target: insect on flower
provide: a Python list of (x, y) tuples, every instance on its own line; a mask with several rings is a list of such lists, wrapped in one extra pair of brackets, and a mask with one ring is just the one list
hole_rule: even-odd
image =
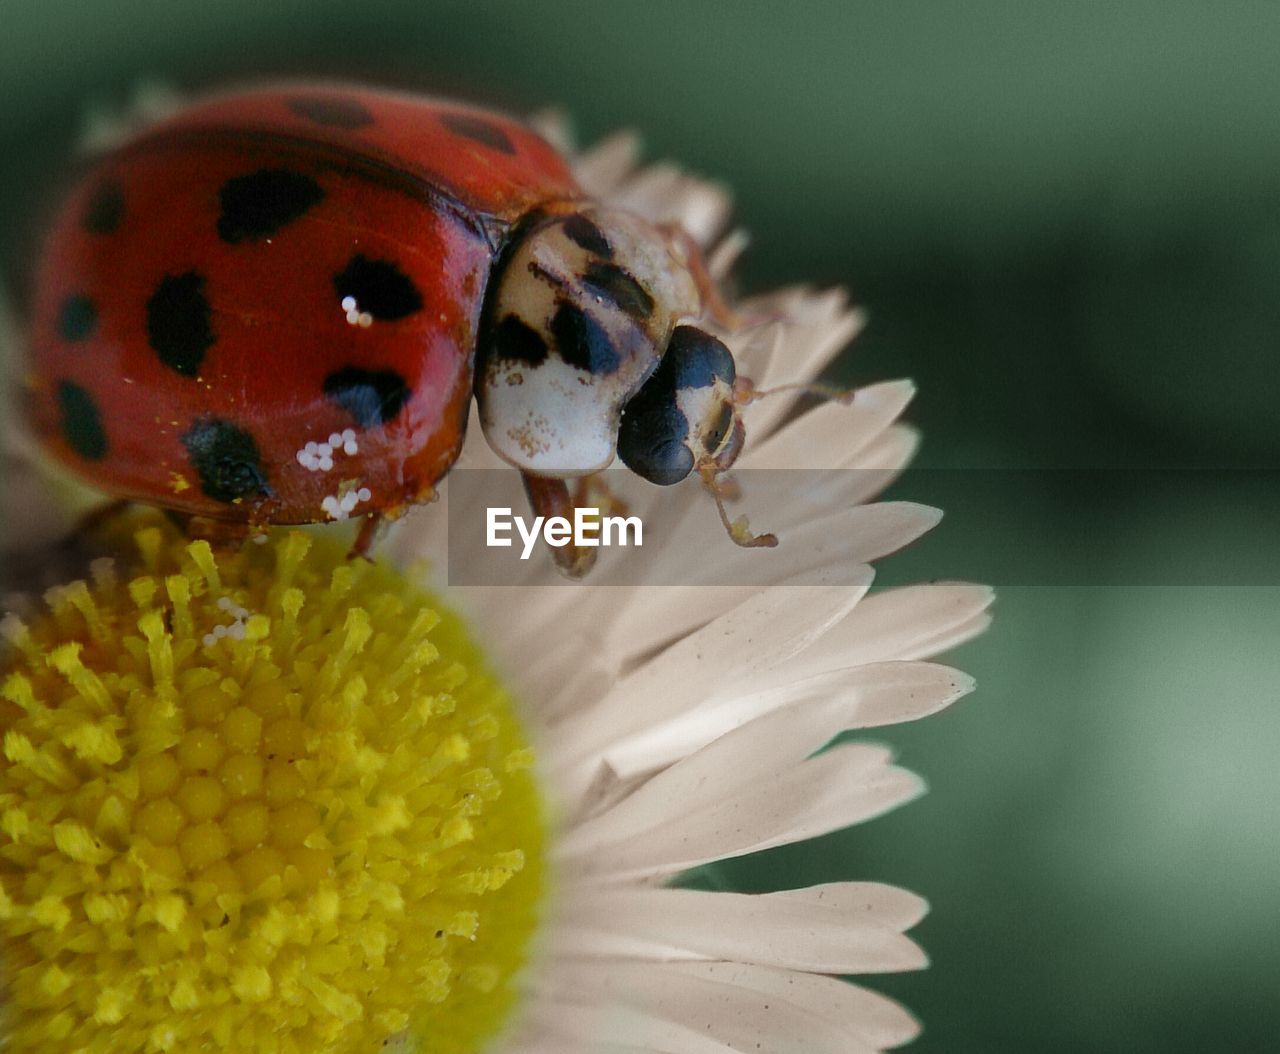
[[(190, 521), (230, 524), (232, 538), (256, 527), (365, 517), (355, 551), (368, 552), (380, 523), (430, 499), (459, 454), (474, 392), (486, 440), (521, 475), (536, 513), (571, 516), (586, 490), (570, 491), (618, 458), (653, 484), (672, 485), (695, 473), (709, 486), (733, 541), (748, 547), (776, 544), (726, 516), (718, 482), (745, 442), (740, 406), (761, 394), (737, 374), (733, 355), (705, 321), (732, 322), (690, 235), (595, 201), (576, 184), (565, 157), (526, 126), (505, 116), (450, 102), (343, 86), (295, 84), (212, 98), (136, 134), (101, 159), (72, 192), (56, 220), (39, 265), (30, 340), (29, 403), (35, 430), (54, 455), (117, 499), (153, 502)], [(595, 550), (566, 547), (555, 558), (571, 574), (585, 573)]]

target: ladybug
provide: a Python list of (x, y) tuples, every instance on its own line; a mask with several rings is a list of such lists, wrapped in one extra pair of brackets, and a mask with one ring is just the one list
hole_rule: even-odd
[[(143, 131), (98, 162), (75, 186), (54, 223), (36, 273), (27, 392), (34, 429), (48, 449), (75, 472), (118, 499), (154, 503), (184, 518), (256, 527), (367, 517), (356, 550), (367, 551), (379, 523), (431, 498), (460, 451), (474, 393), (485, 438), (499, 456), (522, 473), (536, 512), (561, 513), (573, 505), (567, 483), (600, 472), (617, 456), (640, 477), (668, 486), (698, 471), (709, 483), (732, 464), (743, 444), (742, 385), (727, 346), (698, 324), (718, 303), (692, 238), (593, 200), (577, 185), (563, 156), (519, 121), (464, 104), (341, 85), (297, 84), (211, 98)], [(556, 556), (571, 573), (583, 571), (585, 554), (562, 550)], [(773, 538), (739, 533), (740, 544), (772, 544)]]

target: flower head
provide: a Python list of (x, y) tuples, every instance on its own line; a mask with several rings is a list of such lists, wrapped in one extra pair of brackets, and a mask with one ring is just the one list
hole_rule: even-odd
[[(938, 520), (935, 511), (903, 503), (866, 504), (910, 459), (915, 433), (896, 422), (912, 387), (898, 381), (801, 413), (783, 398), (750, 403), (741, 468), (838, 468), (812, 507), (766, 496), (752, 514), (782, 542), (761, 557), (770, 585), (571, 587), (540, 585), (536, 564), (523, 584), (452, 591), (464, 622), (393, 567), (445, 554), (446, 517), (429, 507), (400, 525), (382, 567), (345, 563), (332, 548), (295, 532), (223, 559), (147, 521), (135, 556), (95, 565), (90, 581), (54, 589), (46, 612), (8, 621), (0, 769), (0, 971), (6, 979), (8, 1045), (21, 1049), (147, 1050), (348, 1051), (717, 1054), (784, 1049), (829, 1054), (881, 1050), (910, 1040), (918, 1026), (900, 1006), (838, 976), (917, 968), (925, 958), (905, 933), (925, 911), (919, 897), (878, 883), (844, 882), (751, 895), (675, 888), (686, 869), (832, 832), (906, 802), (922, 789), (884, 747), (835, 736), (932, 714), (972, 687), (965, 675), (927, 660), (984, 628), (989, 591), (951, 582), (870, 594), (872, 561), (912, 541)], [(753, 324), (722, 333), (746, 375), (761, 388), (813, 379), (861, 325), (841, 294), (792, 289), (735, 306)], [(664, 166), (635, 170), (634, 141), (623, 136), (579, 157), (576, 173), (587, 191), (657, 222), (679, 224), (706, 249), (710, 274), (723, 277), (744, 239), (722, 235), (728, 204), (719, 190)], [(3, 453), (20, 487), (9, 525), (56, 508), (24, 435), (10, 428)], [(682, 524), (715, 516), (693, 484), (656, 496)], [(45, 571), (56, 566), (31, 527), (7, 539)], [(698, 569), (712, 550), (698, 543), (677, 556), (676, 571)], [(449, 559), (484, 559), (454, 538)], [(492, 463), (474, 441), (464, 456), (471, 465)]]

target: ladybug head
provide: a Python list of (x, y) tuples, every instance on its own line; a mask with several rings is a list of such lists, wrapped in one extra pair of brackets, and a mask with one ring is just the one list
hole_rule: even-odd
[(744, 430), (735, 393), (736, 367), (731, 352), (719, 339), (693, 326), (683, 325), (674, 329), (666, 352), (657, 369), (624, 408), (618, 440), (618, 454), (629, 469), (659, 486), (678, 483), (696, 469), (706, 477), (729, 469), (743, 446)]
[(726, 486), (719, 477), (735, 463), (743, 447), (746, 434), (739, 408), (760, 395), (747, 380), (737, 378), (735, 361), (728, 347), (714, 336), (690, 324), (675, 327), (665, 354), (656, 370), (624, 408), (616, 451), (630, 470), (658, 485), (677, 484), (696, 471), (715, 501), (723, 526), (733, 543), (745, 548), (771, 548), (779, 543), (773, 533), (754, 534), (745, 515), (731, 520), (725, 502), (736, 494), (736, 487)]

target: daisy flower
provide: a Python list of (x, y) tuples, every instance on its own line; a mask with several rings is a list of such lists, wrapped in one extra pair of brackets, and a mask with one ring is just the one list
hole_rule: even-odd
[[(782, 537), (776, 550), (742, 554), (767, 567), (768, 585), (601, 586), (643, 553), (602, 561), (593, 586), (548, 585), (538, 564), (518, 583), (430, 592), (398, 567), (485, 559), (481, 538), (450, 537), (443, 509), (425, 508), (398, 527), (378, 565), (345, 561), (343, 545), (322, 532), (283, 532), (222, 558), (145, 512), (109, 525), (108, 560), (45, 545), (69, 521), (48, 475), (20, 429), (5, 420), (6, 588), (55, 583), (41, 604), (11, 601), (0, 678), (0, 953), (6, 1049), (105, 1052), (230, 1050), (279, 1054), (395, 1050), (455, 1054), (719, 1054), (756, 1051), (859, 1052), (897, 1047), (918, 1030), (905, 1009), (841, 976), (920, 968), (925, 957), (905, 933), (925, 911), (920, 897), (882, 884), (850, 881), (755, 895), (678, 888), (688, 869), (837, 831), (907, 802), (922, 786), (883, 746), (834, 737), (936, 712), (972, 688), (964, 674), (927, 660), (985, 628), (988, 590), (949, 582), (870, 594), (872, 561), (912, 541), (938, 520), (936, 511), (901, 503), (866, 504), (910, 458), (915, 435), (896, 421), (912, 390), (894, 382), (800, 413), (782, 398), (748, 406), (749, 441), (740, 469), (835, 468), (815, 508), (763, 495), (751, 514)], [(721, 334), (760, 387), (815, 378), (861, 321), (840, 295), (796, 289), (736, 305), (752, 325)], [(712, 271), (723, 277), (742, 241), (722, 236), (728, 203), (719, 190), (664, 166), (637, 170), (634, 141), (623, 136), (580, 156), (577, 172), (586, 189), (659, 221), (681, 224), (707, 248)], [(719, 523), (701, 488), (681, 485), (651, 497), (681, 524)], [(676, 556), (690, 569), (715, 558), (701, 543)], [(469, 443), (469, 467), (493, 464), (482, 443)]]

